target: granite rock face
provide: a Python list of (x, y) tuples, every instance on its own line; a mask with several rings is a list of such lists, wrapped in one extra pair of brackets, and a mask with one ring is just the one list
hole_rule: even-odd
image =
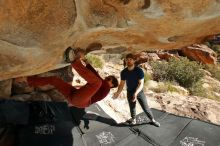
[(21, 76), (32, 75), (41, 73), (65, 66), (62, 59), (63, 53), (68, 46), (85, 48), (93, 43), (98, 43), (102, 44), (101, 53), (114, 53), (121, 54), (129, 51), (138, 52), (143, 50), (172, 49), (185, 47), (194, 43), (198, 43), (206, 37), (212, 35), (220, 33), (220, 0), (205, 0), (189, 1), (181, 0), (177, 1), (173, 0), (169, 0), (165, 1), (161, 0), (74, 0), (2, 0), (0, 4), (0, 80), (4, 80)]

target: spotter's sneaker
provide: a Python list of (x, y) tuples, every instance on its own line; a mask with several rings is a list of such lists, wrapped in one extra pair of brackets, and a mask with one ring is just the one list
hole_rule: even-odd
[(134, 125), (138, 122), (136, 122), (136, 118), (130, 118), (132, 119), (128, 120), (128, 123), (132, 125)]
[(149, 123), (157, 127), (160, 127), (160, 123), (154, 120), (155, 121), (152, 121)]

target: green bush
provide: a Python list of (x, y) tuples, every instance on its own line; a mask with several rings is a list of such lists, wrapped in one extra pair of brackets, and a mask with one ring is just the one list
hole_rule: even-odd
[(151, 62), (150, 65), (152, 66), (153, 74), (153, 79), (157, 81), (169, 81), (168, 76), (169, 68), (169, 64), (165, 61), (160, 61), (162, 62), (155, 61), (157, 62)]
[(215, 52), (217, 53), (217, 57), (218, 56), (220, 55), (220, 45), (218, 44), (213, 44), (209, 42), (205, 42), (204, 44), (208, 46), (210, 48)]
[(220, 54), (220, 45), (214, 45), (210, 48), (217, 53), (219, 56)]
[(206, 65), (205, 68), (207, 70), (211, 73), (213, 77), (220, 81), (220, 65)]
[(199, 82), (194, 83), (189, 89), (190, 94), (193, 95), (203, 97), (207, 97), (208, 95), (208, 90), (202, 86), (203, 84), (203, 82), (201, 81), (197, 81)]
[(144, 83), (148, 83), (146, 82), (153, 79), (151, 74), (145, 71), (144, 76)]
[(91, 65), (96, 68), (103, 68), (104, 64), (104, 62), (99, 56), (91, 54), (88, 54), (86, 57), (86, 58)]
[(168, 82), (161, 82), (163, 83), (159, 83), (157, 87), (158, 88), (153, 88), (152, 90), (157, 93), (173, 92), (175, 92), (179, 93), (178, 89), (174, 86), (174, 83)]
[(194, 84), (193, 85), (193, 86), (189, 88), (189, 91), (191, 95), (193, 95), (203, 97), (214, 100), (219, 101), (220, 101), (220, 100), (219, 96), (215, 95), (214, 91), (215, 92), (219, 93), (219, 91), (218, 87), (215, 87), (215, 86), (210, 89), (208, 89), (204, 87), (203, 88), (203, 83), (204, 82), (200, 81)]
[(165, 82), (165, 86), (167, 87), (167, 91), (172, 92), (179, 92), (177, 88), (175, 87), (173, 83), (169, 82)]
[(167, 81), (176, 82), (181, 86), (188, 88), (192, 87), (193, 84), (197, 82), (204, 76), (204, 72), (201, 70), (202, 66), (195, 62), (188, 59), (184, 57), (179, 58), (181, 59), (172, 58), (167, 62), (164, 61), (160, 62), (152, 62), (151, 65), (153, 69), (153, 78), (159, 81)]

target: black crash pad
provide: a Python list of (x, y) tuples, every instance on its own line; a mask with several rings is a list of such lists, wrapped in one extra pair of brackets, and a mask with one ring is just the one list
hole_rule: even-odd
[(75, 120), (82, 132), (83, 133), (93, 132), (94, 131), (105, 128), (111, 125), (116, 125), (116, 121), (112, 119), (109, 115), (107, 115), (101, 107), (97, 104), (94, 104), (89, 107), (85, 109), (82, 109), (71, 107), (70, 110), (74, 120)]
[(29, 104), (25, 102), (12, 100), (0, 100), (0, 122), (4, 123), (19, 124), (27, 124), (29, 119)]
[(23, 125), (17, 126), (17, 139), (16, 141), (17, 145), (15, 146), (71, 146), (75, 145), (79, 146), (83, 145), (82, 138), (80, 131), (78, 127), (74, 122), (70, 113), (69, 108), (65, 102), (52, 102), (38, 101), (36, 102), (32, 102), (29, 104), (30, 108), (30, 113), (29, 122), (27, 125)]
[[(1, 100), (0, 103), (0, 145), (13, 146), (14, 142), (16, 146), (100, 146), (98, 145), (119, 146), (220, 146), (220, 125), (217, 125), (189, 118), (178, 116), (154, 109), (152, 111), (156, 120), (160, 122), (161, 126), (160, 127), (156, 127), (150, 124), (148, 119), (144, 113), (139, 114), (137, 117), (138, 124), (134, 125), (130, 125), (123, 123), (118, 124), (97, 105), (99, 104), (94, 104), (85, 109), (80, 109), (72, 107), (68, 107), (66, 102), (47, 102), (43, 101), (29, 102), (28, 103), (24, 102)], [(11, 143), (7, 140), (12, 139)]]

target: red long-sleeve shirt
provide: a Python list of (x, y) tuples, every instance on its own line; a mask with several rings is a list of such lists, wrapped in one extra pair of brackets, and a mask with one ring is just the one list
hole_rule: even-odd
[[(54, 76), (46, 77), (28, 77), (27, 80), (29, 85), (34, 87), (41, 86), (49, 84), (54, 86), (59, 92), (63, 94), (66, 98), (72, 105), (80, 108), (84, 108), (92, 104), (105, 98), (109, 92), (110, 90), (110, 86), (109, 86), (107, 81), (102, 79), (92, 66), (88, 64), (86, 67), (88, 72), (88, 69), (92, 71), (95, 75), (91, 76), (94, 77), (96, 76), (102, 80), (99, 80), (99, 86), (96, 88), (99, 88), (98, 90), (96, 89), (96, 92), (93, 92), (93, 96), (92, 97), (89, 95), (87, 94), (91, 94), (90, 92), (86, 92), (86, 90), (78, 90), (69, 84), (65, 82), (59, 78)], [(78, 61), (75, 65), (77, 66)], [(94, 83), (96, 82), (95, 80)], [(100, 85), (101, 83), (101, 87)]]
[(96, 95), (92, 96), (91, 100), (91, 104), (92, 104), (99, 101), (103, 99), (107, 96), (110, 91), (110, 88), (107, 82), (108, 81), (103, 80), (102, 83), (101, 87), (99, 89), (95, 94)]
[(102, 84), (98, 91), (92, 96), (91, 100), (91, 104), (92, 104), (99, 101), (103, 99), (107, 96), (110, 91), (110, 87), (107, 81), (102, 79), (93, 67), (92, 67), (89, 63), (86, 67), (92, 71), (92, 72), (96, 74), (96, 76), (100, 78), (102, 80)]

